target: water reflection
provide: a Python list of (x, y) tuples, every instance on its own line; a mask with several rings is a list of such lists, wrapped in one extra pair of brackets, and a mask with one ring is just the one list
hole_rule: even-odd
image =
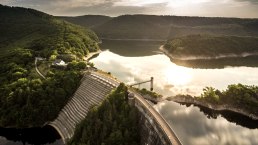
[(195, 60), (180, 60), (172, 59), (172, 63), (173, 62), (178, 65), (187, 67), (196, 68), (205, 68), (203, 69), (210, 68), (212, 69), (217, 68), (224, 68), (227, 66), (243, 66), (254, 67), (258, 67), (258, 56), (245, 56), (247, 57), (233, 58), (225, 58), (209, 60), (205, 59)]
[(163, 44), (166, 42), (156, 41), (136, 41), (118, 40), (103, 40), (101, 45), (99, 46), (102, 48), (107, 50), (108, 49), (117, 54), (119, 54), (123, 56), (134, 56), (132, 57), (139, 56), (146, 56), (153, 55), (159, 53), (161, 53), (158, 48)]
[[(237, 123), (235, 124), (240, 125), (247, 128), (252, 129), (258, 129), (258, 120), (254, 120), (244, 115), (230, 111), (226, 110), (219, 111), (210, 109), (211, 108), (204, 107), (199, 105), (195, 105), (193, 106), (197, 106), (201, 112), (203, 112), (210, 120), (210, 118), (217, 119), (218, 116), (220, 116), (224, 118), (230, 122)], [(178, 104), (186, 105), (188, 107), (192, 105), (189, 103), (180, 103)]]
[[(227, 67), (223, 69), (196, 69), (179, 66), (171, 62), (166, 55), (153, 53), (149, 55), (144, 55), (141, 57), (135, 57), (141, 55), (128, 55), (126, 57), (113, 53), (112, 46), (116, 47), (115, 43), (109, 46), (110, 51), (103, 51), (98, 57), (91, 60), (95, 64), (97, 68), (110, 72), (120, 80), (128, 84), (145, 80), (148, 80), (152, 75), (154, 78), (154, 90), (165, 96), (172, 96), (180, 93), (184, 94), (199, 95), (205, 86), (211, 86), (220, 89), (225, 89), (228, 84), (242, 83), (249, 85), (258, 85), (258, 68), (253, 67)], [(231, 123), (221, 116), (216, 116), (216, 119), (212, 118), (208, 119), (197, 107), (186, 107), (170, 101), (166, 101), (156, 104), (155, 107), (167, 121), (169, 125), (173, 128), (184, 145), (214, 145), (223, 144), (245, 145), (258, 144), (258, 129), (251, 129), (236, 125), (235, 123)], [(137, 53), (138, 48), (134, 48), (135, 52), (130, 52), (130, 54)], [(144, 87), (149, 88), (149, 84), (141, 86)], [(105, 50), (105, 46), (103, 42), (103, 47)], [(159, 47), (155, 48), (158, 50)], [(148, 48), (147, 51), (149, 53)]]
[[(229, 67), (222, 69), (196, 69), (179, 66), (171, 62), (169, 58), (163, 54), (159, 54), (150, 56), (138, 57), (125, 57), (121, 56), (109, 51), (103, 51), (98, 57), (91, 60), (96, 66), (96, 67), (112, 73), (115, 76), (122, 81), (129, 84), (134, 83), (140, 81), (148, 80), (152, 75), (154, 78), (154, 90), (166, 96), (172, 96), (176, 94), (183, 94), (200, 95), (202, 89), (206, 86), (211, 86), (220, 89), (224, 89), (230, 84), (241, 83), (249, 85), (258, 85), (258, 68), (244, 67)], [(148, 84), (143, 86), (149, 88)]]
[(190, 70), (189, 72), (189, 69), (182, 67), (178, 66), (174, 66), (174, 67), (167, 68), (164, 73), (165, 77), (166, 76), (169, 83), (169, 84), (180, 85), (184, 85), (189, 84), (192, 79), (192, 75)]
[(214, 145), (223, 144), (246, 145), (251, 145), (258, 144), (258, 130), (254, 129), (250, 130), (250, 129), (239, 126), (229, 122), (225, 119), (223, 117), (219, 116), (215, 119), (212, 118), (208, 119), (200, 112), (198, 107), (194, 107), (192, 106), (187, 108), (176, 103), (172, 102), (165, 101), (155, 106), (157, 109), (176, 132), (183, 144), (190, 145)]
[(0, 128), (0, 145), (64, 145), (62, 141), (60, 136), (55, 129), (49, 126), (46, 126), (42, 128), (39, 127), (22, 129), (8, 128)]

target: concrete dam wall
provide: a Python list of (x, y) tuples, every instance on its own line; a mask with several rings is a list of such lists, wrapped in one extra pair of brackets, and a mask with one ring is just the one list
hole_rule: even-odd
[[(71, 139), (74, 133), (76, 125), (82, 121), (86, 116), (91, 106), (100, 104), (104, 99), (111, 91), (119, 85), (118, 81), (106, 75), (92, 71), (86, 73), (81, 81), (81, 84), (71, 99), (67, 104), (61, 111), (58, 116), (53, 122), (49, 123), (49, 125), (55, 128), (61, 136), (64, 143), (67, 143), (68, 140)], [(134, 105), (139, 110), (140, 114), (139, 120), (140, 124), (141, 144), (144, 145), (180, 145), (180, 142), (172, 130), (165, 121), (160, 115), (142, 96), (135, 92), (131, 89), (129, 89), (129, 93), (134, 94), (133, 101), (130, 105)]]
[(61, 111), (58, 116), (53, 122), (49, 123), (49, 125), (55, 128), (59, 133), (64, 143), (73, 136), (75, 129), (76, 125), (82, 121), (86, 116), (89, 110), (93, 105), (97, 105), (103, 101), (106, 96), (110, 93), (113, 88), (117, 87), (119, 83), (113, 81), (111, 82), (106, 79), (102, 79), (104, 78), (98, 74), (94, 73), (86, 73), (81, 81), (81, 84), (71, 99), (67, 104)]

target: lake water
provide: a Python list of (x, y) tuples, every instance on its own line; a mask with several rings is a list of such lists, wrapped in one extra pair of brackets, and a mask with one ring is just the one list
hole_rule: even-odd
[[(104, 51), (97, 57), (91, 60), (95, 65), (98, 68), (111, 73), (111, 74), (127, 84), (131, 84), (136, 82), (148, 80), (153, 76), (154, 78), (154, 91), (158, 92), (166, 97), (178, 94), (189, 94), (197, 96), (201, 94), (202, 89), (206, 86), (211, 86), (220, 89), (226, 89), (227, 85), (231, 84), (240, 83), (250, 85), (258, 85), (258, 68), (244, 66), (232, 67), (228, 66), (222, 69), (210, 69), (212, 66), (205, 69), (199, 69), (188, 67), (179, 66), (171, 62), (169, 58), (163, 54), (159, 52), (160, 42), (149, 42), (117, 41), (103, 41), (102, 48)], [(163, 101), (154, 106), (161, 114), (175, 131), (182, 143), (187, 145), (224, 144), (245, 145), (258, 144), (258, 129), (251, 129), (237, 125), (228, 121), (223, 117), (219, 116), (215, 119), (209, 118), (196, 107), (186, 107), (170, 101)], [(149, 83), (140, 87), (150, 88)]]
[[(161, 42), (120, 41), (103, 41), (102, 49), (110, 49), (104, 51), (97, 57), (91, 60), (91, 61), (95, 63), (96, 67), (105, 71), (110, 72), (121, 81), (130, 84), (141, 81), (149, 80), (153, 75), (154, 79), (154, 91), (155, 91), (165, 96), (163, 97), (173, 96), (180, 93), (183, 94), (199, 95), (205, 86), (211, 86), (220, 89), (225, 89), (227, 85), (235, 83), (241, 83), (251, 85), (258, 85), (258, 67), (246, 67), (249, 66), (256, 66), (256, 63), (250, 63), (246, 66), (241, 66), (242, 61), (235, 66), (239, 67), (231, 67), (229, 66), (222, 69), (212, 69), (214, 66), (200, 64), (200, 62), (194, 64), (193, 68), (179, 66), (171, 62), (169, 58), (161, 53), (158, 48), (161, 46)], [(188, 145), (204, 145), (208, 144), (215, 145), (224, 145), (228, 144), (239, 145), (253, 145), (258, 144), (258, 129), (251, 129), (228, 121), (223, 116), (217, 116), (216, 119), (210, 118), (197, 107), (188, 107), (169, 101), (163, 101), (154, 106), (158, 112), (162, 115), (175, 132), (183, 144)], [(63, 145), (57, 132), (51, 127), (48, 126), (43, 128), (36, 128), (25, 130), (8, 129), (0, 128), (0, 145), (23, 145), (23, 143), (27, 145), (34, 144), (59, 145)], [(246, 122), (245, 118), (237, 117), (240, 122)], [(203, 68), (203, 66), (207, 67), (206, 69), (196, 69), (201, 66)], [(149, 88), (149, 84), (139, 86)], [(221, 68), (222, 64), (215, 64)], [(209, 62), (208, 64), (214, 64)]]
[(0, 145), (64, 145), (59, 134), (58, 133), (53, 127), (49, 126), (44, 126), (46, 127), (39, 127), (23, 129), (7, 128), (0, 128)]

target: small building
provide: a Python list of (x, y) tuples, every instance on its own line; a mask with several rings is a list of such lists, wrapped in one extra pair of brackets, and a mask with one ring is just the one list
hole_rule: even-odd
[(60, 59), (56, 59), (53, 63), (52, 61), (52, 66), (61, 67), (66, 67), (67, 65), (64, 61)]

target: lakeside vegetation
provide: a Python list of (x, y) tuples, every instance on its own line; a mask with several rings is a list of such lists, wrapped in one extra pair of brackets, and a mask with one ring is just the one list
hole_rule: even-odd
[(258, 37), (250, 37), (228, 36), (222, 36), (200, 35), (189, 35), (189, 36), (177, 38), (167, 41), (167, 42), (164, 46), (164, 47), (168, 52), (172, 59), (180, 59), (184, 60), (199, 59), (205, 59), (205, 57), (208, 59), (216, 59), (222, 57), (242, 57), (249, 54), (253, 54), (258, 55)]
[(258, 67), (258, 57), (254, 55), (255, 56), (237, 57), (239, 58), (233, 57), (228, 58), (212, 59), (201, 59), (189, 60), (185, 60), (171, 59), (172, 62), (180, 66), (182, 66), (192, 68), (209, 69), (222, 69), (229, 66), (238, 67), (244, 66), (249, 67)]
[(162, 98), (162, 95), (157, 94), (156, 92), (150, 91), (144, 88), (142, 89), (136, 89), (140, 94), (144, 96), (145, 95), (152, 97), (155, 99)]
[[(81, 59), (90, 52), (96, 51), (99, 49), (97, 44), (98, 38), (91, 30), (57, 19), (47, 14), (31, 9), (15, 7), (11, 7), (0, 5), (0, 27), (5, 29), (0, 29), (0, 77), (0, 127), (15, 127), (19, 128), (41, 126), (47, 122), (55, 119), (61, 109), (66, 103), (78, 87), (82, 75), (81, 70), (85, 68), (86, 64)], [(68, 65), (66, 69), (57, 69), (46, 65), (39, 68), (44, 71), (46, 79), (41, 78), (35, 71), (34, 61), (37, 56), (46, 58), (46, 62), (52, 62), (57, 58), (61, 58), (65, 60)]]
[(94, 106), (88, 113), (85, 119), (81, 123), (76, 126), (75, 134), (69, 142), (68, 145), (76, 145), (81, 144), (90, 145), (94, 144), (95, 145), (140, 145), (140, 138), (138, 120), (139, 115), (138, 114), (138, 110), (134, 107), (128, 105), (127, 100), (128, 95), (127, 88), (124, 84), (120, 84), (116, 89), (111, 92), (99, 106)]
[(191, 104), (204, 106), (215, 110), (227, 110), (239, 113), (249, 117), (253, 119), (258, 119), (258, 86), (252, 86), (240, 84), (233, 84), (228, 86), (226, 90), (221, 91), (216, 89), (212, 87), (207, 87), (203, 89), (203, 94), (202, 92), (201, 96), (193, 97), (189, 95), (179, 95), (171, 99), (177, 102), (182, 102), (189, 103)]

